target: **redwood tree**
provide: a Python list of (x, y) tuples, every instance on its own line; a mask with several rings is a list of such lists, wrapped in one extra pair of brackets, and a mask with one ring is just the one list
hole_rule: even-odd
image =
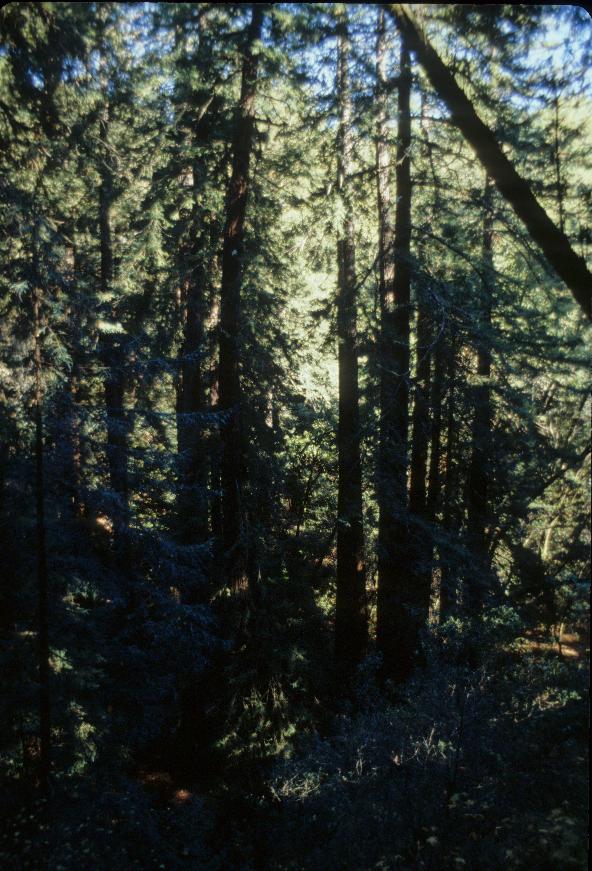
[(219, 344), (219, 409), (223, 412), (221, 476), (222, 485), (223, 537), (225, 557), (224, 581), (236, 592), (247, 589), (247, 545), (243, 519), (242, 495), (244, 475), (244, 454), (241, 432), (240, 338), (241, 322), (241, 294), (243, 271), (245, 220), (255, 119), (254, 113), (258, 63), (258, 54), (255, 50), (255, 43), (261, 37), (264, 14), (262, 5), (253, 4), (250, 21), (245, 36), (240, 96), (232, 139), (232, 172), (228, 189), (223, 243)]
[[(408, 560), (406, 516), (407, 504), (409, 360), (410, 251), (411, 229), (411, 182), (410, 165), (411, 121), (410, 108), (411, 76), (409, 51), (404, 40), (401, 44), (398, 89), (398, 139), (396, 161), (397, 200), (395, 215), (394, 239), (390, 227), (390, 197), (388, 191), (388, 148), (383, 110), (380, 114), (378, 144), (378, 204), (380, 233), (381, 291), (380, 378), (380, 435), (378, 481), (379, 524), (378, 547), (377, 645), (383, 657), (385, 671), (399, 681), (409, 673), (417, 638), (417, 618)], [(384, 42), (380, 27), (378, 45), (379, 80), (384, 90)]]
[(364, 655), (367, 639), (367, 627), (362, 502), (362, 478), (361, 473), (356, 299), (355, 250), (351, 195), (351, 181), (353, 150), (350, 89), (349, 84), (349, 39), (346, 13), (344, 10), (338, 22), (339, 31), (337, 89), (340, 113), (338, 187), (344, 206), (344, 217), (341, 235), (337, 243), (338, 273), (337, 319), (339, 383), (337, 573), (335, 640), (337, 659), (343, 663), (356, 663)]

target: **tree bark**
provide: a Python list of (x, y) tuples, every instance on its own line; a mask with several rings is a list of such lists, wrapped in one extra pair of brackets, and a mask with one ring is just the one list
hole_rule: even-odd
[[(407, 500), (409, 360), (410, 245), (411, 233), (411, 191), (410, 158), (411, 132), (410, 101), (411, 81), (409, 52), (404, 41), (401, 46), (398, 88), (398, 139), (396, 169), (397, 197), (394, 237), (390, 228), (390, 200), (387, 168), (389, 163), (385, 104), (379, 105), (378, 166), (378, 203), (380, 234), (381, 289), (380, 384), (380, 431), (378, 485), (379, 520), (378, 549), (377, 644), (382, 655), (384, 672), (396, 680), (402, 680), (409, 674), (417, 644), (418, 616), (408, 563)], [(379, 89), (384, 93), (384, 22), (382, 18), (377, 43)]]
[(351, 184), (353, 149), (351, 123), (351, 97), (349, 87), (349, 36), (345, 10), (339, 22), (337, 90), (340, 110), (338, 188), (342, 198), (345, 214), (341, 237), (337, 242), (338, 274), (337, 323), (339, 384), (338, 463), (337, 587), (336, 592), (335, 643), (336, 657), (339, 663), (350, 666), (360, 661), (365, 652), (367, 641), (367, 613), (366, 606), (360, 441), (355, 256), (354, 228), (351, 199)]
[(388, 4), (389, 11), (396, 20), (410, 47), (416, 54), (435, 90), (448, 107), (453, 121), (459, 128), (501, 193), (511, 206), (558, 275), (565, 283), (588, 317), (592, 317), (591, 309), (592, 291), (592, 275), (586, 265), (585, 260), (574, 251), (564, 233), (553, 223), (537, 200), (527, 181), (520, 176), (490, 130), (478, 116), (472, 104), (436, 52), (407, 4)]
[(247, 543), (243, 520), (242, 494), (245, 471), (241, 427), (241, 389), (239, 372), (240, 358), (241, 296), (244, 249), (244, 229), (248, 190), (249, 169), (255, 120), (254, 111), (258, 62), (258, 54), (253, 51), (255, 41), (261, 38), (263, 19), (263, 6), (253, 3), (251, 19), (247, 32), (243, 61), (240, 99), (232, 143), (233, 163), (227, 198), (227, 212), (224, 233), (222, 265), (220, 333), (219, 393), (220, 409), (227, 419), (221, 424), (222, 446), (221, 474), (223, 498), (223, 538), (226, 562), (224, 574), (227, 583), (234, 592), (244, 592), (247, 587)]

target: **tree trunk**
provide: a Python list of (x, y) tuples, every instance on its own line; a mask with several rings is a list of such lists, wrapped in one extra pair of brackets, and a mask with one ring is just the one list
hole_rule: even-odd
[(194, 200), (193, 213), (190, 230), (191, 241), (181, 252), (182, 271), (181, 282), (181, 317), (183, 332), (183, 340), (177, 390), (177, 433), (181, 475), (179, 494), (177, 502), (180, 540), (192, 544), (203, 542), (208, 536), (207, 463), (205, 444), (205, 427), (200, 415), (206, 411), (206, 399), (202, 373), (202, 357), (204, 353), (204, 326), (208, 278), (206, 265), (209, 234), (198, 230), (203, 223), (203, 216), (199, 214), (199, 201), (200, 195), (197, 169), (193, 171)]
[[(122, 334), (115, 332), (105, 332), (101, 338), (101, 358), (105, 367), (104, 393), (107, 427), (107, 457), (111, 490), (114, 503), (112, 511), (115, 554), (125, 570), (129, 566), (128, 470), (127, 423), (124, 408), (125, 384), (125, 348)], [(113, 259), (111, 229), (111, 210), (113, 198), (113, 177), (109, 147), (109, 107), (106, 106), (100, 122), (100, 141), (101, 145), (99, 203), (100, 259), (100, 287), (103, 298), (108, 299), (112, 291), (111, 287), (113, 276)], [(114, 323), (117, 319), (116, 304), (111, 302), (111, 318)]]
[[(209, 472), (209, 511), (211, 531), (216, 540), (220, 540), (223, 534), (222, 491), (220, 461), (220, 444), (217, 438), (212, 437), (209, 442), (208, 453), (210, 467)], [(217, 292), (212, 288), (208, 321), (209, 337), (209, 375), (208, 396), (210, 412), (216, 412), (219, 408), (219, 371), (218, 358), (220, 303)]]
[(34, 326), (34, 360), (35, 446), (36, 472), (35, 476), (36, 522), (37, 611), (39, 694), (39, 775), (41, 788), (44, 793), (48, 793), (51, 759), (51, 725), (49, 645), (49, 582), (47, 564), (45, 518), (43, 419), (42, 346), (42, 293), (37, 250), (37, 241), (35, 237), (33, 257), (33, 269), (35, 284), (33, 302)]
[(431, 363), (431, 328), (430, 319), (423, 301), (418, 299), (416, 355), (416, 370), (412, 430), (409, 499), (410, 525), (410, 568), (414, 576), (413, 583), (417, 588), (417, 593), (422, 613), (418, 616), (423, 624), (428, 619), (431, 591), (431, 571), (432, 549), (428, 539), (425, 522), (427, 518), (427, 465), (430, 421), (429, 402)]
[(351, 98), (349, 88), (349, 42), (347, 12), (343, 12), (339, 24), (339, 32), (337, 89), (340, 111), (338, 189), (342, 198), (345, 214), (342, 235), (337, 244), (338, 268), (337, 329), (339, 351), (338, 356), (339, 380), (338, 473), (337, 582), (336, 597), (335, 642), (336, 657), (339, 663), (350, 666), (360, 661), (365, 652), (367, 641), (367, 614), (366, 605), (360, 443), (355, 257), (354, 229), (350, 188), (351, 182), (353, 150), (351, 123)]
[[(203, 152), (211, 142), (211, 110), (213, 97), (209, 89), (202, 86), (192, 96), (196, 106), (188, 138), (194, 158), (191, 168), (193, 205), (189, 226), (189, 240), (180, 249), (181, 273), (181, 320), (183, 332), (183, 341), (177, 390), (178, 426), (178, 443), (181, 476), (178, 503), (179, 532), (181, 540), (187, 543), (202, 543), (209, 535), (208, 510), (208, 440), (203, 415), (208, 410), (205, 364), (207, 353), (205, 328), (207, 312), (212, 296), (213, 276), (211, 246), (219, 241), (214, 236), (215, 215), (204, 209), (203, 198), (208, 181), (206, 161)], [(193, 62), (202, 76), (208, 79), (207, 60), (209, 54), (208, 25), (205, 6), (197, 9), (198, 53)]]
[[(407, 519), (407, 481), (409, 365), (409, 328), (411, 203), (410, 150), (411, 136), (410, 99), (411, 81), (409, 52), (404, 41), (401, 46), (398, 91), (398, 139), (396, 168), (397, 196), (394, 239), (389, 224), (390, 198), (388, 188), (388, 153), (385, 105), (379, 107), (378, 166), (378, 202), (380, 233), (381, 291), (380, 380), (380, 432), (378, 486), (379, 519), (378, 555), (377, 646), (383, 657), (384, 672), (397, 680), (402, 680), (409, 674), (417, 642), (418, 617), (408, 564)], [(384, 91), (384, 25), (382, 21), (377, 46), (379, 87)]]
[[(69, 383), (66, 401), (66, 415), (68, 422), (68, 467), (66, 474), (69, 481), (70, 499), (73, 520), (79, 521), (84, 518), (86, 508), (83, 496), (83, 461), (84, 449), (83, 420), (79, 411), (81, 400), (82, 353), (79, 346), (82, 334), (80, 299), (81, 294), (76, 282), (83, 269), (76, 244), (72, 241), (69, 264), (71, 266), (70, 279), (74, 292), (70, 316), (74, 338), (71, 349), (72, 365), (69, 375)], [(72, 225), (68, 230), (72, 240), (75, 240), (75, 229)]]
[(564, 281), (587, 316), (591, 318), (592, 277), (583, 258), (573, 250), (566, 236), (550, 219), (534, 195), (528, 183), (518, 173), (498, 143), (493, 133), (478, 116), (472, 104), (436, 52), (407, 4), (389, 4), (389, 11), (395, 18), (410, 47), (416, 54), (435, 90), (448, 107), (453, 120), (473, 148), (478, 158), (500, 192), (509, 203), (560, 278)]
[[(458, 434), (456, 416), (457, 349), (455, 336), (451, 335), (449, 339), (446, 355), (447, 381), (448, 394), (446, 412), (446, 439), (443, 511), (443, 526), (451, 542), (456, 535), (456, 513), (455, 500), (458, 496), (457, 451)], [(440, 624), (453, 614), (456, 606), (457, 582), (457, 572), (450, 552), (445, 552), (442, 561), (439, 612)]]
[(240, 99), (232, 143), (233, 164), (227, 199), (227, 213), (224, 234), (222, 262), (219, 381), (220, 410), (226, 415), (221, 427), (222, 443), (221, 475), (223, 498), (223, 537), (225, 552), (225, 581), (235, 593), (247, 589), (247, 543), (243, 520), (242, 494), (244, 474), (244, 454), (241, 429), (241, 391), (239, 371), (240, 357), (241, 301), (244, 231), (248, 189), (248, 181), (254, 126), (254, 110), (258, 61), (258, 55), (253, 52), (254, 43), (261, 37), (263, 18), (263, 6), (253, 3), (251, 21), (247, 32), (243, 61)]
[[(430, 449), (425, 517), (434, 530), (440, 505), (442, 476), (440, 467), (441, 459), (442, 399), (444, 380), (444, 367), (443, 336), (438, 336), (433, 355), (434, 359), (433, 374), (430, 389), (430, 404), (432, 411), (432, 416), (430, 430)], [(428, 576), (430, 604), (432, 599), (432, 593), (440, 595), (442, 583), (442, 571), (441, 566), (434, 565), (435, 537), (431, 532), (427, 537), (426, 565), (428, 566), (429, 578)]]
[(441, 335), (436, 342), (434, 357), (434, 369), (432, 382), (430, 403), (432, 411), (432, 416), (430, 442), (430, 454), (428, 478), (428, 488), (426, 508), (427, 519), (431, 522), (435, 521), (440, 503), (441, 479), (440, 465), (441, 460), (442, 397), (444, 385), (444, 340)]
[(431, 363), (431, 352), (430, 345), (431, 337), (430, 320), (423, 302), (418, 302), (416, 360), (416, 378), (412, 424), (412, 442), (410, 476), (409, 503), (411, 513), (421, 517), (425, 516), (427, 495), (426, 490), (427, 458), (429, 435), (429, 398)]
[(490, 387), (491, 365), (492, 275), (492, 245), (493, 225), (491, 181), (487, 175), (485, 183), (482, 251), (486, 277), (482, 284), (480, 300), (478, 304), (477, 369), (478, 382), (473, 391), (474, 401), (474, 412), (472, 434), (472, 450), (468, 475), (468, 523), (469, 545), (477, 557), (477, 564), (472, 568), (467, 587), (467, 604), (470, 613), (476, 614), (482, 609), (487, 579), (491, 570), (486, 533), (489, 520), (488, 496), (492, 446), (492, 417)]

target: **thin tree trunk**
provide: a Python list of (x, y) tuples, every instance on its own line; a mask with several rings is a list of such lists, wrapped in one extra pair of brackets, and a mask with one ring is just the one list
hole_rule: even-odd
[[(128, 470), (127, 423), (124, 408), (125, 384), (125, 351), (121, 334), (108, 332), (101, 337), (101, 356), (105, 368), (104, 393), (107, 427), (107, 457), (111, 489), (114, 500), (113, 515), (114, 546), (117, 557), (124, 568), (129, 568)], [(101, 144), (99, 204), (100, 260), (100, 287), (103, 298), (110, 298), (113, 275), (113, 258), (111, 228), (111, 210), (113, 199), (113, 177), (109, 147), (109, 107), (106, 106), (100, 122), (100, 140)], [(111, 316), (114, 322), (117, 318), (116, 306), (111, 303)]]
[(430, 318), (422, 302), (418, 302), (416, 361), (416, 382), (414, 394), (414, 405), (412, 423), (412, 443), (410, 473), (409, 504), (411, 513), (421, 517), (425, 516), (427, 495), (426, 488), (428, 443), (429, 441), (429, 399), (431, 364), (431, 351), (430, 347), (431, 337)]
[(339, 351), (338, 358), (339, 378), (338, 464), (337, 588), (336, 593), (335, 646), (337, 661), (345, 665), (354, 665), (364, 656), (367, 642), (367, 614), (366, 605), (360, 441), (355, 258), (355, 248), (350, 187), (351, 183), (353, 148), (351, 124), (351, 97), (349, 87), (349, 38), (346, 11), (339, 23), (338, 69), (337, 86), (340, 110), (338, 188), (342, 197), (345, 213), (342, 235), (337, 244), (338, 270), (337, 328)]
[(531, 237), (539, 246), (558, 275), (565, 283), (587, 316), (591, 318), (592, 277), (583, 258), (573, 250), (566, 236), (550, 219), (534, 195), (528, 183), (518, 173), (500, 146), (493, 133), (478, 116), (472, 104), (431, 45), (408, 4), (388, 4), (389, 11), (396, 20), (410, 47), (416, 54), (435, 90), (448, 107), (453, 121), (460, 129), (498, 189), (524, 224)]
[[(212, 535), (219, 541), (223, 534), (222, 491), (221, 478), (220, 447), (219, 440), (212, 438), (209, 445), (209, 512)], [(218, 359), (220, 302), (217, 294), (212, 285), (208, 323), (210, 341), (209, 354), (209, 385), (208, 396), (210, 413), (218, 411), (219, 405), (219, 368)]]
[(255, 121), (254, 113), (258, 60), (258, 55), (253, 52), (253, 43), (261, 37), (263, 18), (263, 6), (253, 3), (251, 19), (247, 32), (243, 61), (240, 99), (232, 144), (233, 164), (227, 199), (227, 213), (223, 243), (221, 297), (219, 387), (220, 410), (227, 416), (222, 426), (222, 452), (221, 471), (223, 500), (223, 537), (226, 557), (225, 580), (234, 592), (245, 591), (247, 587), (247, 543), (243, 520), (242, 492), (245, 472), (241, 425), (241, 389), (239, 372), (240, 358), (241, 294), (244, 250), (244, 229), (248, 190), (248, 181)]
[(51, 761), (51, 723), (49, 645), (49, 583), (47, 563), (44, 495), (43, 393), (42, 369), (42, 293), (38, 262), (37, 243), (34, 239), (33, 269), (35, 282), (33, 302), (34, 327), (35, 423), (35, 449), (36, 471), (35, 477), (37, 596), (38, 665), (39, 675), (39, 775), (41, 788), (44, 793), (48, 793)]
[(481, 288), (481, 299), (479, 303), (477, 347), (477, 376), (479, 380), (473, 391), (474, 401), (474, 413), (472, 435), (472, 449), (468, 477), (468, 522), (469, 544), (478, 559), (478, 565), (471, 571), (467, 588), (467, 605), (471, 613), (478, 613), (483, 605), (486, 581), (490, 571), (487, 537), (487, 527), (489, 520), (489, 485), (492, 445), (492, 418), (490, 380), (491, 371), (492, 271), (492, 240), (493, 234), (492, 189), (491, 181), (487, 175), (485, 183), (482, 250), (486, 276)]
[[(430, 449), (425, 517), (428, 523), (435, 529), (436, 520), (440, 506), (442, 477), (440, 468), (441, 458), (442, 398), (444, 379), (444, 368), (443, 337), (439, 336), (436, 342), (433, 355), (434, 359), (433, 374), (430, 390), (430, 404), (432, 411), (432, 415), (430, 431)], [(426, 563), (429, 568), (430, 605), (434, 594), (438, 597), (438, 610), (442, 581), (442, 568), (434, 564), (435, 538), (431, 533), (427, 538), (426, 549)]]
[[(446, 412), (446, 441), (444, 483), (443, 516), (443, 527), (447, 531), (450, 541), (455, 533), (455, 500), (458, 496), (457, 451), (458, 434), (457, 430), (456, 409), (457, 355), (456, 341), (454, 335), (449, 338), (449, 346), (446, 352), (447, 360), (447, 382), (448, 392)], [(456, 606), (457, 576), (449, 553), (445, 553), (442, 562), (439, 613), (440, 624), (453, 614)]]
[(431, 365), (431, 328), (430, 319), (423, 301), (418, 299), (416, 355), (416, 372), (412, 426), (409, 500), (410, 522), (410, 567), (414, 575), (414, 581), (421, 606), (420, 621), (425, 622), (428, 618), (431, 592), (431, 567), (432, 549), (427, 536), (425, 522), (427, 518), (427, 468), (430, 420), (429, 400)]
[[(398, 139), (396, 169), (397, 193), (394, 240), (389, 226), (388, 149), (384, 104), (379, 111), (378, 162), (378, 204), (380, 229), (381, 271), (380, 399), (381, 413), (378, 485), (379, 518), (378, 551), (377, 644), (383, 658), (384, 671), (396, 680), (402, 680), (410, 673), (418, 635), (418, 616), (408, 563), (408, 547), (406, 521), (407, 503), (409, 351), (411, 200), (410, 152), (411, 138), (410, 99), (411, 81), (409, 52), (404, 41), (401, 46), (398, 91)], [(384, 88), (384, 25), (382, 21), (377, 47), (379, 84)], [(391, 261), (394, 241), (394, 269)]]
[[(83, 496), (83, 485), (84, 439), (83, 420), (79, 410), (81, 399), (81, 352), (78, 347), (82, 337), (80, 289), (77, 285), (78, 277), (82, 271), (82, 266), (77, 245), (72, 241), (71, 261), (72, 267), (71, 279), (74, 289), (74, 296), (73, 307), (71, 315), (74, 340), (72, 351), (72, 368), (70, 374), (68, 405), (70, 452), (70, 475), (72, 483), (72, 513), (75, 520), (82, 520), (86, 512), (86, 507)], [(70, 230), (72, 240), (75, 240), (75, 230), (73, 226)]]
[(432, 410), (432, 415), (430, 441), (430, 453), (426, 510), (427, 519), (431, 522), (435, 521), (440, 503), (441, 484), (442, 480), (440, 471), (441, 457), (442, 400), (444, 381), (444, 340), (441, 335), (436, 342), (434, 357), (434, 369), (432, 382), (430, 403)]

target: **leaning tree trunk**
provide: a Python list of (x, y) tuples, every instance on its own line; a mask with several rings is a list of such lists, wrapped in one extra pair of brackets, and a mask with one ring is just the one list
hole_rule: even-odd
[[(404, 41), (401, 46), (398, 91), (398, 139), (396, 169), (397, 195), (394, 238), (389, 223), (390, 200), (388, 180), (389, 153), (387, 144), (386, 107), (379, 104), (379, 122), (377, 154), (378, 168), (378, 203), (380, 234), (381, 292), (380, 375), (380, 431), (378, 485), (379, 520), (378, 547), (377, 646), (383, 657), (384, 672), (397, 680), (402, 680), (409, 674), (417, 644), (418, 616), (408, 563), (406, 517), (407, 509), (409, 334), (411, 207), (410, 147), (411, 143), (410, 93), (411, 83), (409, 51)], [(380, 92), (384, 96), (384, 23), (381, 19), (377, 46), (378, 76)]]
[(339, 387), (338, 458), (337, 584), (336, 593), (335, 642), (336, 657), (339, 663), (352, 666), (360, 660), (365, 652), (367, 641), (367, 622), (362, 505), (362, 480), (361, 469), (356, 301), (355, 248), (351, 198), (351, 183), (353, 148), (351, 124), (351, 98), (349, 88), (349, 40), (346, 12), (339, 23), (339, 47), (337, 86), (340, 113), (338, 187), (343, 202), (345, 215), (341, 237), (337, 243), (338, 266), (338, 281), (337, 316)]
[(491, 180), (487, 175), (485, 183), (482, 251), (484, 264), (484, 279), (481, 286), (481, 298), (478, 303), (477, 366), (478, 382), (473, 390), (474, 408), (471, 456), (468, 475), (467, 523), (468, 527), (469, 546), (476, 556), (477, 562), (468, 579), (466, 594), (468, 610), (474, 615), (482, 609), (486, 582), (491, 570), (487, 537), (487, 528), (489, 521), (489, 486), (492, 446), (492, 416), (490, 383), (491, 363), (492, 289), (492, 247), (493, 225)]
[(416, 54), (435, 90), (451, 112), (452, 118), (474, 150), (478, 158), (500, 192), (509, 203), (560, 278), (564, 281), (587, 316), (591, 318), (592, 276), (584, 259), (573, 250), (565, 234), (553, 223), (537, 200), (527, 181), (520, 176), (498, 143), (493, 132), (480, 119), (473, 106), (433, 47), (407, 4), (389, 4), (389, 11), (396, 20), (410, 47)]
[(240, 356), (241, 302), (244, 247), (244, 229), (248, 190), (249, 169), (255, 121), (254, 112), (258, 62), (258, 54), (253, 52), (254, 43), (261, 38), (263, 18), (263, 6), (253, 3), (250, 25), (247, 32), (243, 61), (240, 99), (232, 142), (232, 170), (227, 199), (227, 210), (223, 244), (220, 318), (219, 407), (226, 420), (221, 424), (222, 446), (221, 474), (223, 499), (223, 539), (225, 551), (224, 577), (226, 582), (234, 592), (245, 592), (248, 586), (247, 571), (247, 545), (243, 519), (242, 495), (245, 465), (241, 429), (241, 389), (239, 372)]

